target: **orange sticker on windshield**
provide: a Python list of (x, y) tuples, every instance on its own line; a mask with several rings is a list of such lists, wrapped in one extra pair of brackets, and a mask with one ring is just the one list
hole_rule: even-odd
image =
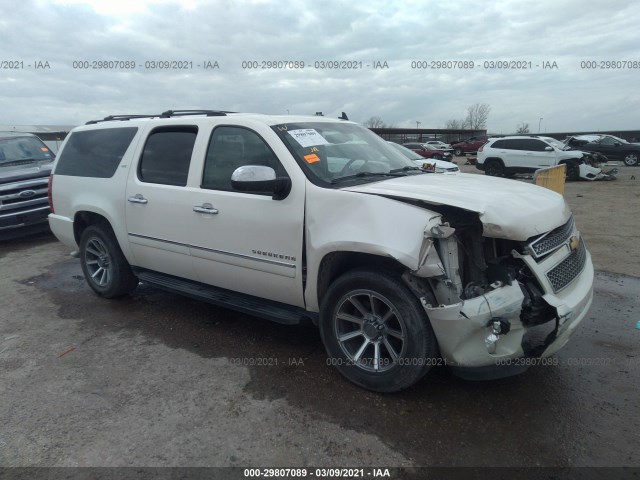
[(40, 150), (44, 152), (48, 151), (49, 149), (46, 147), (41, 147)]
[(315, 154), (311, 154), (309, 155), (305, 155), (304, 157), (307, 162), (308, 163), (310, 164), (321, 161), (320, 160), (320, 158)]

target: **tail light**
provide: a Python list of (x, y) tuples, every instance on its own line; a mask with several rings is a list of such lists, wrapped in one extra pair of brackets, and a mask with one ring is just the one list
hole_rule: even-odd
[(482, 152), (483, 150), (484, 144), (479, 147), (478, 152)]
[(54, 177), (52, 173), (49, 177), (48, 182), (48, 200), (51, 213), (55, 213), (54, 211), (54, 207), (52, 199), (52, 195), (53, 179)]

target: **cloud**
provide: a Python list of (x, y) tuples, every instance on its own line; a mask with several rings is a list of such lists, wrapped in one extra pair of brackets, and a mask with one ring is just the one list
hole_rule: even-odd
[[(541, 1), (529, 3), (501, 0), (479, 4), (466, 0), (443, 2), (428, 1), (360, 2), (329, 0), (321, 2), (233, 0), (201, 1), (145, 0), (118, 2), (91, 0), (28, 1), (15, 3), (0, 18), (0, 60), (22, 62), (24, 68), (0, 70), (0, 124), (77, 124), (109, 114), (158, 112), (170, 108), (214, 108), (271, 113), (323, 113), (338, 116), (342, 110), (358, 122), (375, 115), (396, 126), (443, 127), (447, 119), (463, 117), (467, 106), (480, 101), (492, 105), (488, 128), (496, 132), (511, 132), (523, 121), (536, 126), (540, 116), (547, 130), (638, 129), (636, 112), (640, 99), (636, 86), (639, 73), (635, 6), (622, 1), (562, 2)], [(581, 69), (581, 61), (636, 60), (636, 69)], [(412, 61), (453, 61), (474, 61), (474, 69), (412, 68)], [(305, 61), (305, 69), (249, 69), (251, 62)], [(77, 68), (92, 62), (135, 61), (136, 69)], [(494, 61), (519, 61), (532, 67), (524, 70), (487, 67)], [(166, 61), (182, 62), (188, 69), (158, 68)], [(36, 70), (29, 66), (38, 61), (49, 61), (50, 69)], [(204, 70), (203, 64), (216, 61), (220, 69)], [(558, 69), (542, 69), (543, 62), (556, 62)], [(386, 63), (388, 68), (374, 69), (375, 62)]]

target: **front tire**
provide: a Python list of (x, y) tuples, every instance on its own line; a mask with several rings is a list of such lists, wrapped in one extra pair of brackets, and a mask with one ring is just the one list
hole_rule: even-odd
[(454, 154), (457, 156), (463, 156), (464, 154), (464, 152), (462, 148), (457, 148), (454, 150)]
[(576, 181), (580, 179), (579, 165), (574, 163), (566, 163), (566, 171), (565, 175), (566, 181)]
[(626, 166), (637, 166), (639, 161), (638, 158), (638, 153), (636, 152), (628, 152), (624, 157), (623, 161)]
[(429, 321), (419, 301), (395, 272), (357, 269), (343, 274), (331, 285), (322, 302), (320, 320), (320, 333), (329, 357), (327, 362), (335, 367), (350, 381), (366, 389), (378, 392), (395, 392), (409, 387), (421, 379), (436, 361), (437, 343)]
[(105, 298), (116, 298), (132, 292), (138, 286), (138, 279), (133, 273), (129, 264), (124, 256), (110, 227), (102, 225), (92, 225), (85, 229), (81, 236), (80, 247), (80, 257), (81, 265), (86, 281), (95, 293)]

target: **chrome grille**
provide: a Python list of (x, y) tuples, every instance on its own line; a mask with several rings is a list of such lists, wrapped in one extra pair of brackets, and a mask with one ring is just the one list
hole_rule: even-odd
[(0, 217), (5, 217), (26, 211), (30, 211), (35, 207), (43, 207), (48, 205), (48, 176), (35, 179), (0, 185)]
[(574, 219), (572, 215), (569, 220), (563, 225), (549, 232), (538, 237), (534, 240), (528, 243), (527, 248), (527, 252), (537, 259), (557, 249), (569, 239), (574, 230)]
[(579, 242), (578, 249), (572, 253), (557, 265), (547, 272), (546, 276), (550, 283), (555, 293), (560, 291), (570, 284), (582, 271), (585, 265), (586, 259), (586, 248), (581, 237)]

